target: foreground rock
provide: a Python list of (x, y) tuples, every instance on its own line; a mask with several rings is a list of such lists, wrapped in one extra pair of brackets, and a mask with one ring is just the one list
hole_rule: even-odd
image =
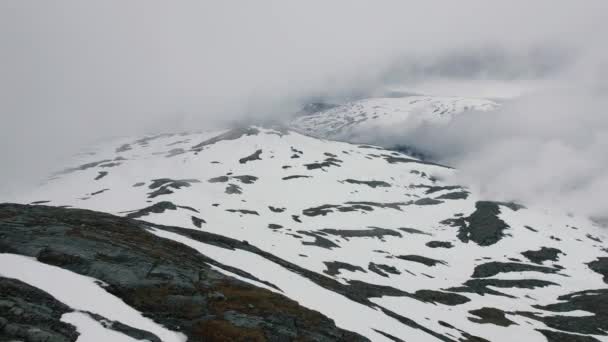
[[(0, 204), (0, 253), (12, 253), (36, 258), (39, 262), (60, 267), (82, 275), (93, 277), (106, 283), (105, 289), (156, 322), (172, 330), (184, 333), (190, 341), (276, 341), (299, 340), (332, 341), (338, 340), (359, 341), (366, 339), (359, 335), (337, 328), (332, 320), (277, 293), (245, 283), (214, 270), (212, 265), (246, 278), (253, 279), (248, 273), (221, 264), (184, 245), (158, 237), (149, 232), (146, 224), (135, 220), (84, 210), (10, 204)], [(14, 279), (0, 278), (0, 336), (31, 341), (74, 341), (77, 334), (72, 326), (59, 321), (60, 315), (73, 310), (42, 291)], [(40, 331), (34, 336), (31, 328), (35, 328)]]

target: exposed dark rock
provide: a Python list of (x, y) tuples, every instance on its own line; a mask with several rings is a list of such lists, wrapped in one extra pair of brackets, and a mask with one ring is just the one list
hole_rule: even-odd
[(151, 213), (155, 213), (157, 214), (162, 213), (166, 210), (176, 210), (179, 208), (185, 209), (197, 212), (195, 209), (185, 206), (178, 206), (168, 201), (161, 201), (163, 202), (158, 202), (148, 207), (131, 212), (125, 216), (128, 218), (139, 218), (147, 215)]
[(209, 183), (224, 183), (229, 181), (227, 180), (231, 179), (227, 176), (217, 176), (219, 177), (215, 177), (208, 180)]
[(252, 154), (243, 158), (239, 159), (239, 163), (244, 164), (250, 161), (259, 160), (261, 160), (260, 156), (263, 150), (259, 149)]
[(95, 192), (93, 192), (89, 195), (93, 196), (97, 195), (110, 190), (110, 189), (105, 188), (105, 189), (100, 190)]
[(452, 292), (476, 293), (482, 295), (488, 294), (513, 298), (513, 296), (488, 288), (487, 286), (501, 288), (522, 288), (531, 289), (539, 287), (544, 287), (553, 285), (558, 286), (558, 284), (549, 281), (534, 279), (520, 279), (516, 280), (506, 279), (501, 279), (486, 278), (482, 279), (471, 279), (467, 281), (460, 287), (454, 287), (445, 290)]
[(102, 160), (100, 161), (83, 164), (79, 166), (65, 169), (54, 174), (55, 175), (62, 175), (70, 173), (77, 171), (82, 171), (91, 168), (96, 167), (102, 164), (109, 162), (111, 162), (112, 161), (108, 159), (106, 160)]
[(601, 274), (603, 277), (603, 281), (608, 284), (608, 257), (600, 257), (595, 260), (589, 263), (587, 263), (588, 267), (595, 272)]
[(191, 179), (175, 180), (168, 178), (163, 178), (159, 179), (154, 179), (150, 185), (149, 184), (149, 189), (157, 189), (149, 193), (148, 194), (148, 198), (154, 198), (161, 195), (165, 195), (173, 193), (172, 189), (179, 189), (183, 187), (190, 187), (192, 183), (199, 183), (200, 181), (195, 179)]
[(325, 161), (336, 163), (342, 163), (343, 161), (339, 159), (332, 157), (328, 158), (326, 158)]
[(259, 216), (259, 213), (256, 211), (244, 209), (226, 209), (226, 211), (234, 213), (238, 213), (237, 212), (242, 214), (255, 215)]
[(250, 175), (241, 175), (237, 176), (232, 176), (232, 178), (234, 178), (240, 181), (244, 184), (251, 184), (256, 183), (254, 182), (258, 180), (258, 177)]
[[(187, 236), (208, 237), (207, 242), (227, 248), (241, 247), (247, 250), (255, 250), (254, 246), (197, 230), (165, 227), (85, 210), (3, 204), (0, 208), (0, 252), (9, 252), (37, 258), (42, 262), (55, 265), (79, 274), (96, 278), (107, 284), (106, 290), (151, 319), (169, 329), (182, 332), (192, 341), (218, 341), (253, 338), (272, 341), (295, 340), (344, 341), (362, 341), (363, 337), (337, 328), (333, 321), (279, 294), (249, 284), (215, 271), (210, 264), (250, 279), (274, 286), (241, 270), (224, 265), (182, 244), (158, 237), (149, 232), (147, 227), (177, 232)], [(47, 317), (58, 317), (60, 310)], [(0, 296), (5, 296), (9, 291), (1, 290)], [(32, 297), (36, 304), (44, 302)]]
[(36, 201), (29, 203), (33, 205), (48, 203), (52, 201), (46, 200), (39, 200), (41, 201)]
[(395, 257), (403, 260), (415, 262), (423, 264), (431, 267), (440, 264), (446, 265), (447, 263), (444, 261), (434, 259), (422, 256), (416, 255), (400, 255)]
[[(542, 306), (535, 306), (535, 308), (556, 313), (556, 315), (547, 315), (546, 312), (542, 315), (538, 315), (530, 312), (518, 312), (518, 314), (540, 321), (549, 327), (555, 329), (568, 332), (582, 334), (591, 334), (603, 336), (608, 336), (608, 289), (598, 289), (596, 290), (589, 290), (563, 295), (558, 297), (558, 301), (554, 304)], [(568, 313), (577, 310), (583, 311), (593, 314), (584, 316), (576, 315), (559, 315), (558, 313)]]
[(566, 333), (557, 331), (542, 329), (536, 329), (544, 335), (548, 342), (599, 342), (601, 341), (591, 336), (586, 336), (571, 334)]
[(323, 205), (316, 207), (305, 209), (301, 212), (305, 215), (308, 216), (316, 216), (320, 215), (324, 216), (328, 213), (330, 213), (334, 210), (331, 210), (340, 206), (339, 205), (335, 205), (325, 204), (327, 205)]
[(435, 199), (429, 198), (422, 198), (417, 200), (412, 204), (419, 205), (435, 205), (443, 203), (443, 201)]
[(403, 340), (399, 339), (399, 338), (387, 333), (377, 329), (372, 329), (376, 332), (380, 334), (394, 342), (406, 342)]
[(97, 176), (96, 176), (94, 180), (98, 180), (108, 175), (108, 172), (106, 171), (99, 171)]
[(505, 316), (505, 312), (499, 309), (487, 307), (482, 307), (484, 308), (469, 311), (469, 313), (478, 317), (479, 318), (475, 318), (469, 317), (468, 319), (473, 322), (483, 324), (492, 324), (505, 327), (512, 325), (516, 325), (516, 323), (510, 320)]
[(413, 297), (421, 301), (426, 302), (437, 303), (450, 306), (460, 305), (468, 302), (471, 300), (467, 297), (459, 294), (454, 293), (431, 290), (419, 290), (414, 293)]
[(514, 211), (517, 211), (521, 209), (525, 209), (526, 207), (520, 204), (512, 202), (492, 202), (498, 205), (504, 206)]
[(334, 166), (338, 167), (342, 166), (338, 163), (327, 161), (323, 161), (325, 162), (318, 162), (306, 164), (304, 164), (308, 170), (321, 169), (328, 167)]
[(324, 216), (335, 211), (336, 210), (340, 212), (363, 211), (371, 211), (375, 208), (388, 208), (397, 210), (401, 210), (401, 206), (405, 206), (411, 204), (410, 202), (406, 203), (404, 202), (384, 203), (370, 202), (364, 201), (362, 202), (347, 202), (343, 205), (329, 204), (321, 205), (321, 206), (304, 209), (302, 213), (307, 216)]
[(358, 148), (369, 149), (374, 149), (383, 151), (385, 149), (383, 148), (378, 146), (368, 145), (361, 145), (357, 146)]
[(154, 179), (150, 185), (149, 184), (149, 189), (154, 189), (164, 187), (168, 187), (176, 189), (179, 189), (183, 187), (189, 187), (193, 183), (199, 183), (200, 181), (195, 179), (191, 179), (175, 180), (168, 178), (162, 178), (160, 179)]
[(368, 266), (368, 269), (373, 272), (381, 276), (385, 277), (389, 277), (390, 276), (386, 273), (397, 275), (402, 273), (393, 266), (383, 264), (379, 264), (371, 262), (370, 262)]
[(116, 148), (115, 152), (118, 153), (124, 152), (132, 149), (131, 145), (129, 144), (124, 144), (117, 148)]
[[(446, 342), (453, 342), (456, 341), (447, 336), (442, 335), (434, 331), (423, 326), (409, 318), (402, 316), (398, 314), (383, 307), (378, 307), (382, 312), (388, 316), (393, 318), (405, 325), (409, 326), (416, 329), (419, 329), (425, 332), (441, 341)], [(465, 341), (462, 338), (461, 341)], [(487, 340), (483, 342), (488, 342)]]
[(168, 151), (166, 157), (169, 158), (182, 154), (186, 152), (183, 148), (175, 148)]
[(418, 185), (415, 187), (426, 188), (427, 188), (425, 194), (429, 195), (430, 194), (441, 191), (448, 190), (458, 190), (463, 188), (460, 186), (436, 186), (422, 185)]
[(432, 165), (445, 168), (452, 168), (447, 166), (427, 161), (420, 160), (409, 158), (399, 157), (383, 154), (382, 156), (387, 162), (391, 164), (400, 163), (415, 163), (428, 165)]
[(407, 233), (412, 234), (416, 234), (427, 235), (431, 236), (431, 234), (414, 228), (402, 227), (397, 229)]
[(531, 227), (526, 225), (525, 227), (524, 225), (525, 228), (533, 232), (537, 232), (539, 231)]
[(397, 210), (401, 210), (401, 206), (406, 206), (411, 204), (411, 202), (394, 202), (382, 203), (365, 201), (359, 202), (353, 202), (349, 201), (344, 204), (352, 205), (367, 206), (381, 208), (388, 208)]
[(472, 241), (482, 246), (489, 246), (495, 244), (505, 236), (504, 231), (510, 227), (498, 217), (500, 213), (499, 205), (494, 202), (480, 201), (476, 203), (476, 210), (467, 218), (459, 217), (442, 221), (442, 223), (458, 227), (458, 238), (463, 242), (467, 242)]
[(227, 132), (214, 137), (200, 143), (192, 147), (192, 151), (201, 151), (205, 147), (216, 143), (220, 141), (229, 140), (234, 140), (238, 139), (243, 136), (247, 136), (256, 135), (259, 133), (259, 130), (255, 128), (250, 127), (248, 128), (241, 128), (233, 129)]
[(269, 225), (268, 223), (268, 228), (272, 229), (274, 230), (283, 228), (283, 226), (282, 225), (270, 223)]
[(469, 192), (464, 191), (461, 191), (457, 192), (453, 192), (441, 195), (435, 198), (436, 199), (454, 200), (467, 199), (469, 195)]
[(121, 165), (121, 163), (119, 162), (110, 162), (112, 163), (108, 163), (100, 165), (98, 166), (104, 168), (109, 168)]
[(472, 278), (482, 278), (491, 277), (500, 273), (517, 272), (537, 272), (553, 274), (551, 273), (557, 273), (559, 270), (555, 268), (520, 263), (504, 262), (499, 262), (493, 261), (476, 266), (473, 273)]
[(548, 260), (553, 261), (558, 261), (558, 255), (563, 253), (562, 251), (556, 248), (542, 247), (540, 249), (535, 251), (533, 250), (526, 251), (521, 253), (523, 255), (529, 260), (534, 263), (538, 264), (542, 264), (543, 262)]
[(241, 187), (235, 184), (228, 184), (228, 185), (225, 190), (225, 193), (228, 194), (242, 194), (242, 190)]
[(203, 223), (207, 224), (205, 223), (207, 222), (203, 219), (199, 218), (195, 216), (191, 216), (192, 223), (198, 228), (201, 228)]
[(403, 236), (400, 233), (393, 230), (375, 227), (370, 227), (370, 229), (349, 230), (331, 229), (321, 229), (320, 232), (332, 235), (339, 236), (346, 239), (356, 237), (374, 237), (378, 238), (382, 240), (386, 236), (394, 236), (399, 237)]
[(351, 184), (366, 185), (373, 188), (380, 187), (389, 187), (392, 186), (388, 183), (383, 181), (379, 181), (375, 180), (365, 181), (351, 179), (347, 179), (343, 181)]
[(271, 206), (267, 207), (273, 212), (278, 213), (282, 212), (286, 210), (286, 208), (280, 208)]
[(459, 341), (462, 342), (492, 342), (488, 340), (480, 337), (469, 334), (461, 330), (460, 329), (462, 336)]
[(282, 180), (287, 180), (299, 178), (311, 178), (311, 176), (303, 175), (292, 175), (284, 177), (283, 176)]
[(93, 319), (99, 322), (103, 326), (108, 329), (114, 330), (124, 334), (137, 340), (143, 340), (153, 342), (162, 342), (162, 340), (155, 335), (147, 331), (140, 330), (129, 326), (117, 321), (110, 321), (104, 317), (93, 313), (87, 312), (86, 314)]
[(148, 193), (148, 198), (154, 198), (158, 196), (164, 195), (168, 195), (174, 193), (169, 187), (162, 187)]
[(58, 301), (46, 292), (15, 279), (0, 277), (0, 341), (27, 341), (72, 342), (77, 340), (78, 334), (75, 327), (60, 320), (62, 315), (72, 311), (69, 307)]
[(132, 187), (139, 187), (145, 185), (145, 183), (143, 182), (139, 182), (135, 183)]
[(292, 215), (292, 218), (295, 222), (302, 223), (302, 222), (299, 217), (298, 215)]
[(326, 262), (328, 261), (324, 262), (324, 263), (326, 267), (326, 270), (322, 271), (326, 274), (331, 275), (329, 276), (334, 276), (340, 273), (340, 270), (343, 269), (353, 272), (359, 271), (362, 272), (366, 272), (362, 267), (349, 264), (344, 262), (336, 261), (332, 261)]
[(586, 234), (586, 237), (591, 240), (599, 243), (602, 243), (602, 240), (599, 238), (595, 236), (593, 236), (590, 234)]
[(448, 241), (430, 241), (426, 243), (426, 247), (427, 246), (431, 248), (450, 248), (454, 247), (452, 243)]
[(338, 167), (342, 166), (340, 165), (343, 161), (339, 159), (332, 157), (328, 157), (330, 158), (326, 158), (323, 162), (318, 162), (306, 164), (303, 165), (306, 166), (308, 170), (321, 169), (323, 170), (324, 168), (334, 166)]
[(338, 248), (341, 247), (330, 240), (320, 235), (319, 233), (315, 232), (305, 231), (301, 230), (297, 232), (303, 235), (305, 235), (316, 238), (315, 239), (315, 240), (311, 242), (303, 241), (300, 242), (304, 245), (311, 245), (323, 248), (330, 249), (334, 248)]
[(354, 280), (350, 280), (348, 283), (348, 291), (352, 293), (356, 294), (356, 297), (363, 298), (376, 298), (386, 296), (412, 296), (406, 292), (399, 289), (394, 288), (390, 286), (380, 285), (368, 283), (362, 281)]

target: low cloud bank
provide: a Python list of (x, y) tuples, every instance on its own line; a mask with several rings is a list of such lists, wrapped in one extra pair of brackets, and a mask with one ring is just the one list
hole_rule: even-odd
[(597, 52), (580, 61), (541, 88), (518, 97), (502, 101), (501, 107), (496, 111), (463, 113), (446, 125), (424, 125), (410, 128), (407, 132), (390, 132), (382, 137), (369, 137), (386, 146), (397, 145), (407, 145), (437, 160), (457, 167), (459, 171), (452, 181), (466, 184), (490, 199), (519, 201), (525, 203), (550, 207), (558, 207), (568, 212), (581, 213), (599, 219), (608, 218), (608, 202), (604, 199), (608, 191), (608, 84), (606, 76), (608, 65), (603, 53)]

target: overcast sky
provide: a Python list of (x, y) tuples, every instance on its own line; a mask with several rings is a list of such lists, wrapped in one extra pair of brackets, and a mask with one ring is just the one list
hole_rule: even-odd
[[(386, 82), (409, 82), (443, 77), (524, 79), (535, 78), (550, 79), (561, 84), (575, 80), (577, 84), (595, 84), (604, 67), (608, 6), (605, 0), (573, 1), (378, 1), (287, 1), (159, 1), (153, 0), (57, 1), (2, 0), (0, 6), (0, 193), (11, 191), (59, 166), (58, 159), (77, 151), (79, 146), (104, 137), (161, 130), (202, 129), (221, 122), (255, 118), (287, 116), (298, 103), (314, 97), (333, 97), (370, 91)], [(520, 106), (518, 121), (508, 121), (506, 137), (531, 118), (528, 108), (535, 108), (544, 113), (537, 119), (548, 117), (542, 105), (536, 102), (530, 107)], [(593, 101), (593, 118), (604, 114), (598, 106), (604, 98), (581, 91), (580, 97), (567, 102)], [(485, 158), (481, 155), (467, 155), (454, 163), (459, 164), (474, 157), (475, 162)], [(555, 103), (560, 96), (545, 95), (545, 102)], [(564, 120), (578, 120), (578, 116), (570, 113)], [(481, 131), (493, 122), (483, 122)]]

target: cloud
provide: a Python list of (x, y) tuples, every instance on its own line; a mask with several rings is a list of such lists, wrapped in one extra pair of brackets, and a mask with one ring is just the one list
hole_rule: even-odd
[(420, 125), (411, 127), (405, 132), (388, 134), (380, 138), (370, 137), (385, 145), (406, 144), (442, 162), (458, 167), (459, 171), (450, 181), (470, 186), (487, 199), (514, 201), (547, 207), (557, 207), (571, 213), (579, 213), (597, 218), (608, 218), (608, 203), (604, 200), (608, 189), (608, 103), (607, 61), (606, 55), (596, 50), (554, 77), (550, 84), (519, 97), (501, 101), (502, 105), (498, 110), (490, 112), (464, 112), (446, 125)]
[[(605, 32), (606, 1), (583, 2), (525, 1), (494, 2), (466, 0), (457, 2), (377, 1), (209, 1), (111, 0), (96, 2), (69, 0), (48, 1), (8, 0), (0, 3), (0, 153), (3, 165), (0, 169), (0, 193), (10, 188), (19, 192), (19, 184), (30, 182), (62, 164), (63, 158), (91, 141), (112, 136), (163, 130), (204, 129), (229, 121), (283, 116), (307, 98), (365, 93), (388, 80), (432, 77), (452, 72), (459, 76), (486, 75), (485, 70), (515, 77), (536, 76), (566, 61), (570, 63), (594, 44), (600, 44), (598, 32)], [(565, 51), (549, 58), (533, 51)]]

